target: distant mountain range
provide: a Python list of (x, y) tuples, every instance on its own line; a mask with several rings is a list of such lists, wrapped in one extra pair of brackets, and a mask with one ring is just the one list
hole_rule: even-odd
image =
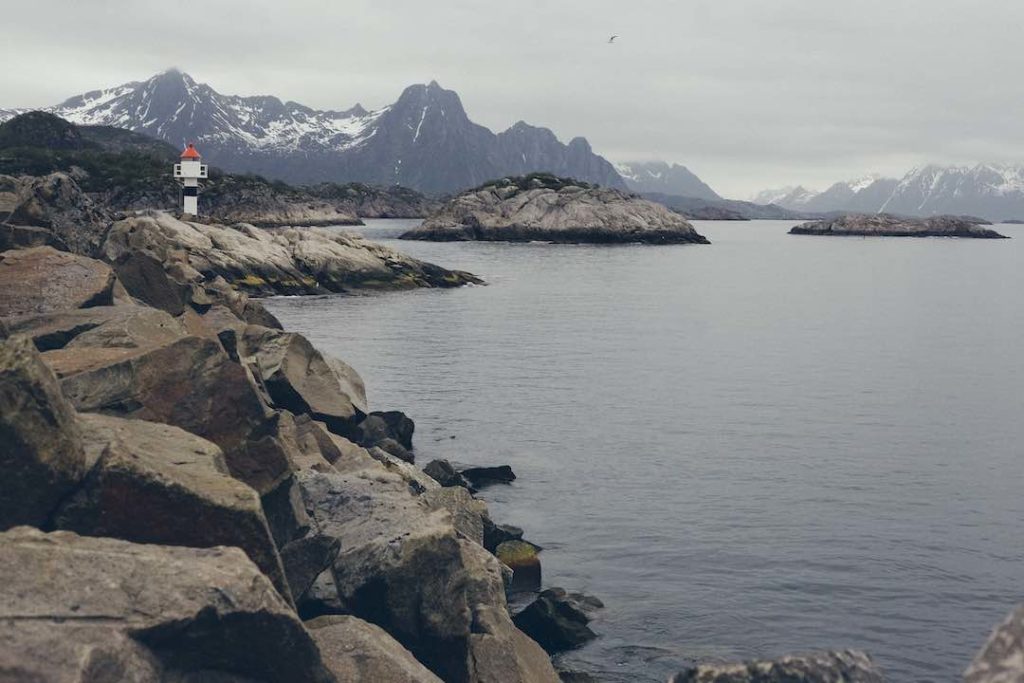
[(850, 212), (877, 213), (881, 212), (912, 216), (929, 216), (946, 214), (975, 216), (996, 222), (1004, 220), (1024, 218), (1024, 166), (980, 164), (971, 167), (930, 165), (913, 169), (900, 179), (871, 176), (853, 181), (835, 183), (822, 193), (800, 187), (791, 187), (761, 192), (752, 199), (757, 204), (774, 204), (794, 211), (808, 213)]
[(643, 194), (654, 193), (708, 200), (718, 200), (723, 198), (686, 167), (674, 163), (670, 165), (663, 161), (653, 161), (651, 162), (627, 162), (616, 164), (615, 168), (622, 177), (631, 191)]
[[(344, 111), (318, 110), (271, 96), (227, 96), (173, 68), (144, 81), (85, 93), (45, 110), (77, 124), (114, 126), (149, 135), (179, 146), (193, 140), (207, 159), (225, 170), (252, 172), (294, 183), (341, 182), (355, 181), (385, 186), (401, 185), (432, 194), (452, 193), (498, 177), (544, 171), (621, 189), (628, 189), (611, 163), (594, 153), (586, 140), (580, 136), (563, 145), (550, 130), (520, 122), (498, 134), (470, 121), (457, 94), (434, 83), (407, 87), (394, 104), (370, 112), (357, 105)], [(0, 110), (0, 122), (25, 110)]]

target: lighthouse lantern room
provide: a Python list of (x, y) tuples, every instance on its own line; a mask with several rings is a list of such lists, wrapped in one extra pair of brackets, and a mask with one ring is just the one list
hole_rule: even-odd
[(180, 163), (174, 165), (174, 176), (182, 186), (182, 213), (198, 216), (198, 203), (199, 181), (208, 177), (208, 170), (207, 165), (201, 163), (201, 157), (193, 143), (188, 143), (180, 158)]

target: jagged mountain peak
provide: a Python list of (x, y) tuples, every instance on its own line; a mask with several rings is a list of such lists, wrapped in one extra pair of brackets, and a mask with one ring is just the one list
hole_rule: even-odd
[(632, 161), (616, 164), (616, 169), (625, 180), (628, 187), (634, 192), (713, 200), (722, 199), (715, 191), (685, 166), (660, 160), (651, 161)]
[[(583, 139), (562, 144), (549, 129), (521, 124), (514, 135), (496, 134), (470, 121), (458, 94), (435, 81), (407, 86), (394, 104), (370, 112), (358, 105), (343, 111), (318, 110), (270, 95), (248, 96), (224, 95), (175, 67), (138, 81), (73, 97), (47, 110), (77, 124), (106, 125), (128, 129), (179, 145), (188, 140), (198, 143), (209, 161), (229, 171), (249, 171), (297, 183), (354, 181), (387, 185), (400, 184), (436, 194), (458, 191), (496, 177), (538, 171), (548, 171), (614, 187), (625, 187), (609, 163), (593, 153)], [(0, 110), (0, 118), (10, 118), (19, 110)]]

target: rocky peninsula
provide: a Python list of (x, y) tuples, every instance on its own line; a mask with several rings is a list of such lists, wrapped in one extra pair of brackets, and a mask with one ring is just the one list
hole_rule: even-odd
[(543, 241), (559, 243), (584, 243), (707, 244), (708, 240), (697, 232), (689, 222), (664, 206), (615, 189), (603, 188), (547, 174), (533, 174), (528, 176), (502, 179), (458, 195), (446, 203), (419, 226), (401, 235), (402, 239), (440, 241)]
[(996, 239), (1007, 237), (989, 228), (982, 227), (977, 219), (952, 216), (940, 216), (924, 218), (903, 217), (887, 214), (851, 214), (838, 217), (808, 222), (794, 227), (790, 230), (790, 234), (799, 235), (917, 237), (950, 237)]

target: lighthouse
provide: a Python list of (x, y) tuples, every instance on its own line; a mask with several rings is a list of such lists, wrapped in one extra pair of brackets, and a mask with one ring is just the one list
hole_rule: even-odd
[(174, 176), (182, 186), (182, 213), (198, 216), (198, 202), (199, 180), (208, 178), (208, 170), (206, 165), (201, 163), (201, 157), (193, 143), (188, 143), (180, 158), (180, 163), (174, 165)]

